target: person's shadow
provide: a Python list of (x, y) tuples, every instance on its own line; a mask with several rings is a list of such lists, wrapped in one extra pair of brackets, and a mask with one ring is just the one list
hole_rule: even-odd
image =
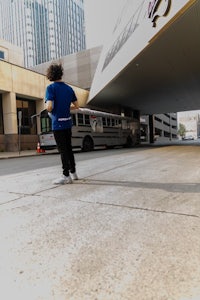
[(151, 182), (131, 181), (118, 181), (104, 180), (85, 178), (83, 183), (94, 185), (100, 185), (109, 186), (107, 185), (114, 186), (119, 186), (136, 188), (149, 189), (159, 189), (164, 190), (168, 192), (187, 193), (200, 193), (200, 183), (163, 183)]

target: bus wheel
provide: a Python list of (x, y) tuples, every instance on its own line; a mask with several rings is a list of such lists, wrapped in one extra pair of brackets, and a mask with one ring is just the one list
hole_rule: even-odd
[(94, 148), (94, 144), (92, 138), (88, 136), (86, 136), (83, 141), (82, 150), (85, 152), (92, 151)]

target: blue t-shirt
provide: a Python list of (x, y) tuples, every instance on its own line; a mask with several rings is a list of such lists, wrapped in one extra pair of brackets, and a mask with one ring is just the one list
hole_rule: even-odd
[(59, 81), (61, 82), (54, 82), (51, 84), (47, 86), (45, 96), (45, 102), (49, 100), (53, 102), (53, 108), (51, 116), (52, 116), (52, 130), (61, 130), (69, 128), (73, 127), (72, 126), (72, 120), (70, 112), (70, 106), (72, 102), (77, 101), (77, 99), (73, 89), (68, 85), (63, 82)]

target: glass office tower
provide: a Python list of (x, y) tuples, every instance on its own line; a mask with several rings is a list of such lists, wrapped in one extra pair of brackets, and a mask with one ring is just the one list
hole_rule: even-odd
[(83, 50), (86, 48), (85, 37), (84, 12), (83, 0), (4, 0), (0, 0), (0, 38), (8, 41), (23, 48), (24, 52), (24, 63), (26, 67), (32, 66)]

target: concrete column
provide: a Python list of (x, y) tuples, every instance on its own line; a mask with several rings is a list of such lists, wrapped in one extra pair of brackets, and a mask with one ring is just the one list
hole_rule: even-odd
[(3, 112), (4, 128), (5, 146), (5, 151), (18, 151), (18, 137), (17, 118), (16, 99), (16, 94), (12, 92), (7, 92), (2, 95)]
[(149, 131), (150, 139), (150, 143), (154, 143), (154, 116), (153, 115), (149, 115)]
[(18, 134), (17, 123), (17, 118), (16, 99), (16, 94), (12, 92), (7, 92), (9, 93), (5, 93), (2, 95), (3, 113), (4, 127), (4, 131), (5, 135), (8, 134)]
[(171, 142), (172, 138), (172, 126), (171, 128), (172, 124), (171, 119), (172, 117), (170, 112), (169, 114), (169, 135), (170, 133), (169, 139)]

